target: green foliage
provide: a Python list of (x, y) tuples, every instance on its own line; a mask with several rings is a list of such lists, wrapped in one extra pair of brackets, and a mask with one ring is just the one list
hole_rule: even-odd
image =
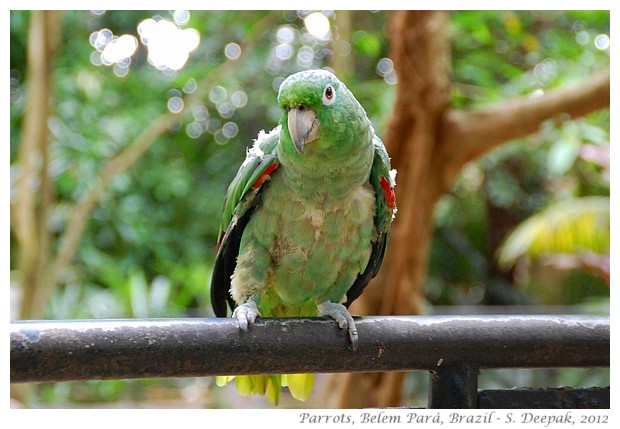
[[(609, 196), (609, 166), (604, 165), (605, 154), (609, 154), (609, 111), (602, 111), (578, 120), (562, 117), (546, 122), (538, 134), (502, 146), (465, 168), (451, 192), (439, 202), (436, 212), (436, 230), (431, 249), (431, 257), (426, 293), (433, 304), (507, 304), (538, 303), (557, 304), (575, 303), (595, 297), (609, 298), (609, 290), (600, 287), (601, 280), (591, 275), (579, 276), (584, 283), (578, 287), (570, 280), (577, 274), (565, 276), (557, 273), (550, 277), (514, 276), (514, 272), (502, 270), (497, 264), (495, 254), (504, 237), (521, 222), (556, 201), (591, 196)], [(453, 101), (456, 106), (469, 107), (570, 84), (609, 64), (609, 50), (598, 49), (594, 42), (597, 36), (609, 34), (609, 16), (607, 12), (493, 11), (452, 12), (453, 60)], [(553, 299), (542, 299), (545, 290), (553, 291)], [(609, 228), (599, 231), (608, 236)]]
[(454, 85), (454, 101), (457, 106), (473, 105), (482, 102), (486, 103), (517, 95), (528, 94), (538, 89), (546, 89), (581, 79), (609, 62), (609, 50), (596, 49), (592, 41), (600, 34), (609, 34), (609, 13), (604, 11), (463, 11), (452, 13), (453, 56), (458, 60), (453, 62)]
[[(75, 203), (91, 188), (103, 166), (133, 142), (155, 119), (168, 112), (168, 104), (176, 97), (186, 101), (195, 93), (205, 93), (127, 171), (116, 176), (103, 194), (86, 227), (74, 261), (46, 310), (49, 318), (210, 316), (208, 287), (221, 207), (227, 186), (259, 130), (273, 128), (280, 114), (275, 101), (277, 85), (289, 74), (305, 68), (330, 66), (334, 58), (334, 42), (310, 36), (302, 20), (309, 12), (280, 11), (195, 11), (178, 27), (197, 29), (201, 43), (181, 70), (159, 70), (148, 63), (146, 47), (141, 42), (126, 69), (92, 64), (99, 54), (89, 42), (89, 35), (106, 27), (116, 36), (128, 34), (138, 37), (137, 26), (144, 19), (156, 17), (173, 21), (173, 11), (109, 11), (99, 16), (88, 11), (65, 11), (61, 47), (54, 60), (49, 172), (55, 199), (47, 220), (57, 249)], [(493, 257), (501, 241), (517, 224), (559, 199), (609, 195), (608, 169), (597, 156), (609, 149), (609, 111), (575, 121), (563, 117), (545, 124), (538, 135), (506, 145), (465, 169), (450, 193), (438, 205), (426, 293), (432, 304), (522, 303), (535, 301), (537, 295), (548, 294), (543, 302), (576, 303), (610, 294), (595, 277), (573, 271), (564, 280), (571, 295), (556, 293), (538, 277), (522, 288), (515, 288), (512, 274), (500, 271)], [(598, 49), (594, 43), (598, 35), (609, 35), (609, 11), (465, 11), (451, 13), (453, 61), (453, 102), (456, 108), (469, 107), (570, 84), (609, 64), (609, 49)], [(351, 70), (346, 82), (367, 111), (379, 134), (384, 135), (395, 95), (394, 74), (390, 69), (387, 12), (351, 12), (351, 34), (340, 34), (335, 26), (339, 12), (326, 11), (334, 37), (349, 43), (344, 51)], [(43, 384), (30, 405), (60, 404), (145, 399), (162, 384), (146, 381)], [(25, 104), (28, 27), (30, 11), (10, 11), (11, 58), (10, 151), (12, 174), (20, 170), (16, 162)], [(241, 57), (229, 60), (225, 53), (229, 43), (239, 44)], [(11, 237), (11, 269), (18, 267)], [(184, 382), (169, 382), (165, 386), (184, 387)]]
[(516, 228), (498, 250), (499, 264), (505, 268), (512, 266), (520, 256), (526, 255), (535, 257), (551, 253), (567, 253), (578, 254), (582, 252), (592, 252), (598, 254), (609, 254), (610, 242), (609, 228), (610, 224), (610, 202), (608, 197), (584, 197), (576, 199), (572, 199), (560, 201), (529, 217)]

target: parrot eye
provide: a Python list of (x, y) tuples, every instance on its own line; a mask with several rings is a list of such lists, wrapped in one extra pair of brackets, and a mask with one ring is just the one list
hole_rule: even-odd
[(327, 85), (324, 91), (322, 100), (324, 105), (328, 106), (334, 103), (336, 98), (336, 94), (334, 89), (331, 85)]

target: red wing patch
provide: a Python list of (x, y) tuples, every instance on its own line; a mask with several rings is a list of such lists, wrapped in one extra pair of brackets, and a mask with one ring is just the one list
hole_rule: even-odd
[(272, 172), (279, 166), (279, 162), (274, 162), (276, 163), (271, 164), (259, 177), (254, 183), (252, 186), (253, 189), (257, 189), (261, 187), (266, 180), (268, 180)]
[(381, 185), (385, 194), (385, 197), (389, 207), (392, 209), (396, 208), (395, 207), (395, 195), (393, 187), (390, 184), (387, 178), (383, 176), (380, 178)]

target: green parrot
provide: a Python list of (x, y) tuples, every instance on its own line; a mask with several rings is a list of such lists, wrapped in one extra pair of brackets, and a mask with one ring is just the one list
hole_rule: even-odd
[[(389, 230), (396, 211), (394, 190), (395, 174), (382, 141), (377, 137), (364, 109), (342, 82), (329, 71), (319, 69), (299, 72), (290, 76), (281, 84), (277, 99), (282, 111), (279, 125), (269, 133), (261, 131), (228, 189), (225, 199), (211, 287), (212, 306), (217, 317), (227, 317), (227, 304), (243, 332), (259, 317), (289, 317), (330, 316), (348, 334), (353, 351), (358, 347), (358, 335), (354, 321), (347, 308), (362, 292), (371, 279), (376, 276), (383, 259)], [(267, 393), (270, 402), (277, 404), (282, 386), (287, 386), (294, 399), (306, 400), (312, 391), (313, 374), (281, 374), (283, 375), (217, 376), (218, 386), (235, 379), (240, 394)]]

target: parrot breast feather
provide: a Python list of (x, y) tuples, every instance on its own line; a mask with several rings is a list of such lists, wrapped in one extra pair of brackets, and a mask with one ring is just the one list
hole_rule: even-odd
[(228, 188), (225, 199), (220, 226), (214, 270), (212, 277), (211, 296), (212, 305), (217, 316), (225, 317), (227, 312), (226, 303), (233, 309), (235, 305), (228, 292), (230, 287), (230, 278), (234, 271), (242, 234), (253, 211), (260, 203), (260, 195), (271, 174), (276, 170), (279, 164), (275, 151), (279, 138), (280, 126), (268, 133), (261, 132), (253, 145), (248, 151), (246, 158)]

